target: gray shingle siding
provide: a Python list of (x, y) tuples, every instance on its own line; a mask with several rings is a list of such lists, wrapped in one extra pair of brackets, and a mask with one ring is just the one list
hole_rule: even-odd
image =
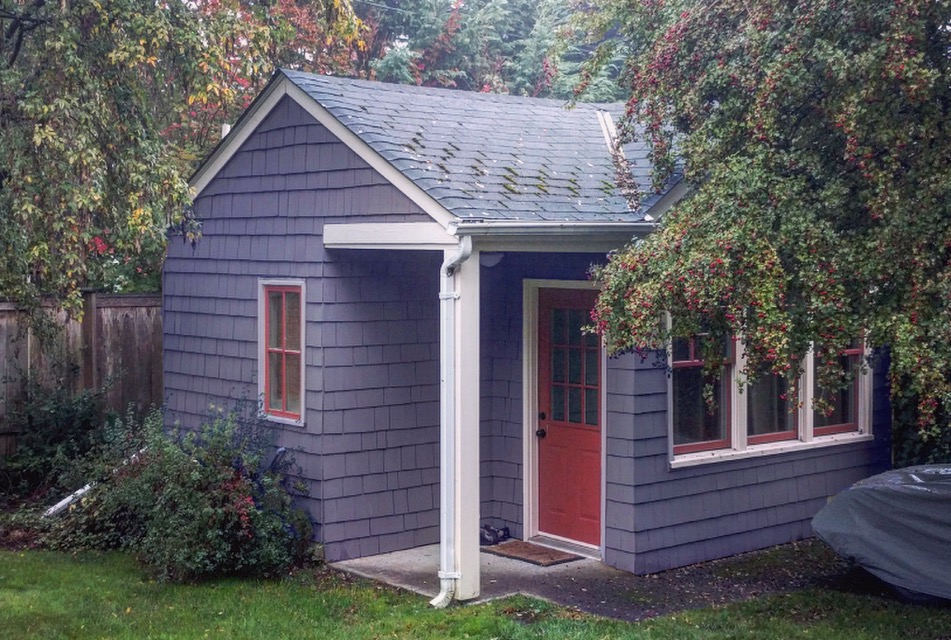
[(676, 469), (669, 469), (666, 408), (667, 370), (632, 354), (609, 360), (606, 481), (605, 561), (615, 567), (643, 574), (738, 553), (811, 536), (810, 520), (829, 497), (858, 480), (888, 468), (889, 411), (881, 366), (875, 373), (874, 441), (840, 445)]
[[(257, 392), (257, 299), (259, 278), (298, 278), (306, 284), (305, 427), (276, 426), (281, 444), (294, 450), (301, 477), (310, 488), (306, 505), (319, 525), (318, 537), (326, 542), (328, 558), (336, 559), (436, 540), (438, 475), (436, 467), (438, 360), (436, 258), (415, 254), (398, 256), (325, 252), (320, 239), (324, 222), (356, 218), (368, 222), (426, 221), (430, 218), (294, 103), (286, 99), (274, 109), (194, 202), (203, 226), (203, 238), (195, 249), (172, 239), (164, 272), (164, 356), (166, 400), (170, 418), (192, 428), (208, 415), (211, 405), (228, 407), (240, 398), (255, 399)], [(386, 455), (394, 452), (400, 456), (397, 467)], [(393, 531), (401, 517), (403, 534)]]

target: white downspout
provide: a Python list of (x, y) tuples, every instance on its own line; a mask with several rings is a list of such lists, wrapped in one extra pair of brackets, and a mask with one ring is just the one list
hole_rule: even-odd
[(440, 569), (438, 574), (442, 591), (429, 603), (439, 609), (448, 606), (454, 597), (456, 581), (460, 576), (456, 564), (454, 513), (456, 508), (455, 501), (455, 461), (456, 457), (455, 426), (455, 308), (459, 295), (454, 289), (454, 274), (456, 269), (470, 257), (472, 250), (472, 239), (468, 236), (460, 239), (458, 251), (446, 256), (440, 270), (440, 456)]

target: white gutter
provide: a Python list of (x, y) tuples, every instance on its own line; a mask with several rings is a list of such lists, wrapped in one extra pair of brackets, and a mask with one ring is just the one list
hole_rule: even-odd
[(438, 574), (442, 591), (429, 603), (439, 609), (448, 606), (453, 599), (460, 574), (457, 569), (454, 513), (456, 508), (455, 499), (456, 468), (455, 413), (455, 333), (455, 308), (459, 295), (454, 289), (454, 274), (457, 268), (468, 259), (472, 251), (472, 238), (461, 237), (457, 252), (447, 255), (440, 269), (440, 404), (440, 567)]
[(656, 222), (576, 222), (532, 221), (462, 220), (451, 222), (448, 228), (449, 233), (457, 236), (518, 235), (535, 232), (546, 235), (558, 235), (593, 234), (613, 232), (648, 233), (656, 229)]

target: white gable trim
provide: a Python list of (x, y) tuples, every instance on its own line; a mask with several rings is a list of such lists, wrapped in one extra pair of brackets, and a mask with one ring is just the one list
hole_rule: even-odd
[(406, 222), (402, 223), (339, 223), (325, 224), (323, 228), (323, 243), (327, 249), (366, 249), (443, 250), (458, 247), (459, 240), (448, 233), (444, 227), (434, 222)]
[(291, 98), (314, 118), (438, 223), (445, 227), (457, 219), (432, 197), (381, 156), (314, 99), (285, 76), (272, 82), (223, 142), (213, 153), (207, 162), (201, 166), (190, 182), (196, 196), (201, 193), (276, 106), (284, 96)]
[(191, 178), (190, 183), (196, 197), (202, 192), (224, 167), (286, 94), (285, 87), (289, 80), (284, 78), (280, 81), (272, 82), (254, 102), (227, 135), (212, 152), (208, 159), (202, 164)]

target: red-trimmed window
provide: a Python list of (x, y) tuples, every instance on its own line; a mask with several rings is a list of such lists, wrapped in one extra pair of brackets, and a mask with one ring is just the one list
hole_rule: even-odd
[(762, 376), (746, 390), (747, 400), (747, 443), (751, 445), (797, 439), (799, 435), (798, 415), (790, 405), (788, 379), (779, 375), (771, 374)]
[(301, 287), (296, 285), (264, 285), (264, 292), (264, 398), (264, 412), (269, 415), (296, 420), (301, 419), (302, 395), (302, 321), (301, 304), (302, 294)]
[[(730, 386), (732, 382), (732, 368), (734, 357), (733, 341), (728, 339), (723, 346), (724, 368), (719, 379), (711, 381), (706, 379), (703, 374), (702, 341), (707, 336), (699, 335), (689, 339), (675, 339), (672, 345), (672, 403), (673, 441), (674, 455), (731, 448), (731, 425)], [(703, 393), (704, 387), (708, 382), (712, 384), (715, 404), (712, 408), (705, 399)]]
[(854, 432), (859, 428), (859, 412), (861, 360), (864, 356), (864, 343), (860, 340), (855, 340), (849, 348), (840, 353), (840, 366), (850, 377), (849, 385), (841, 389), (830, 391), (815, 390), (815, 394), (825, 405), (831, 405), (831, 414), (824, 411), (814, 411), (813, 435), (820, 436)]

